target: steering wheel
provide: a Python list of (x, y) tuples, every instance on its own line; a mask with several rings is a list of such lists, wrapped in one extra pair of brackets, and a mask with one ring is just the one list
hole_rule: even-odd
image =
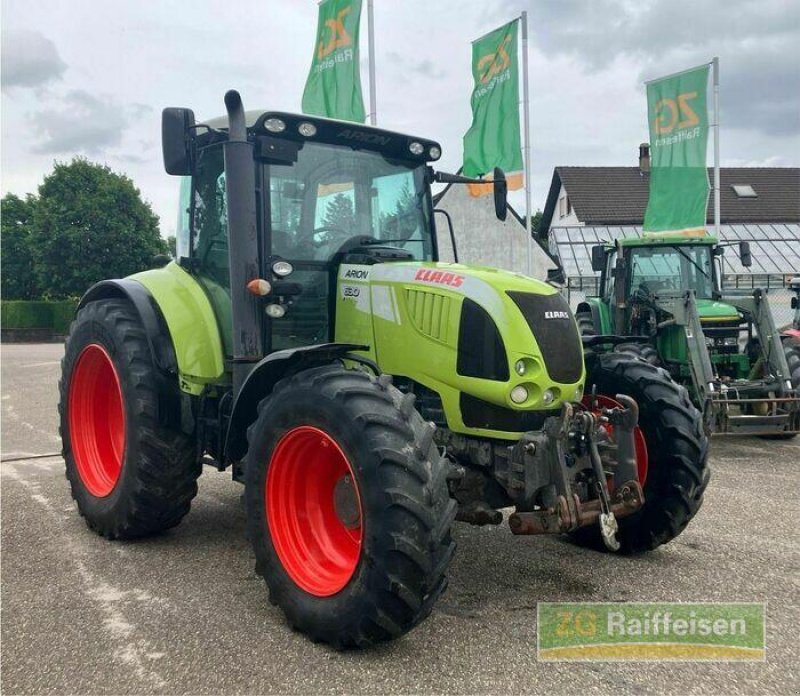
[(324, 225), (314, 229), (309, 236), (310, 241), (312, 245), (318, 248), (329, 242), (331, 240), (324, 238), (318, 238), (318, 235), (333, 233), (342, 236), (351, 236), (351, 232), (340, 227), (328, 225)]

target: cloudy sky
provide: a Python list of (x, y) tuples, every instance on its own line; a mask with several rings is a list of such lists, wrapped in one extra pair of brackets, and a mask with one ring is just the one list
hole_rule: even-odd
[[(800, 166), (800, 3), (796, 0), (435, 0), (375, 0), (378, 125), (437, 139), (443, 144), (442, 169), (454, 171), (461, 165), (461, 139), (470, 124), (470, 41), (527, 10), (529, 14), (531, 111), (534, 207), (542, 208), (555, 165), (635, 165), (638, 144), (648, 138), (643, 81), (720, 57), (723, 166)], [(160, 217), (163, 236), (175, 231), (176, 181), (162, 171), (160, 148), (160, 111), (165, 106), (190, 106), (201, 119), (223, 113), (223, 93), (231, 87), (241, 91), (246, 107), (298, 111), (311, 56), (316, 22), (316, 1), (307, 0), (2, 0), (2, 194), (34, 191), (55, 160), (70, 160), (76, 153), (130, 175)], [(366, 100), (366, 8), (362, 20), (362, 74)]]

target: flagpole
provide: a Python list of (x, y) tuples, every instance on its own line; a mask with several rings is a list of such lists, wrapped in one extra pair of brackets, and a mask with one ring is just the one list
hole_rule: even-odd
[(523, 147), (524, 153), (524, 167), (526, 210), (527, 263), (527, 275), (532, 278), (533, 272), (533, 254), (531, 196), (531, 190), (532, 186), (531, 177), (530, 150), (529, 119), (528, 61), (527, 11), (521, 12), (522, 36), (523, 86), (523, 93), (524, 143)]
[(720, 205), (720, 125), (719, 102), (719, 61), (718, 57), (714, 57), (712, 62), (713, 82), (714, 132), (714, 215), (715, 235), (718, 241), (720, 240), (720, 220), (721, 216)]
[(377, 121), (376, 104), (375, 50), (373, 0), (368, 0), (367, 4), (368, 16), (368, 33), (369, 55), (369, 74), (370, 96), (370, 108), (369, 119), (370, 125), (375, 126)]

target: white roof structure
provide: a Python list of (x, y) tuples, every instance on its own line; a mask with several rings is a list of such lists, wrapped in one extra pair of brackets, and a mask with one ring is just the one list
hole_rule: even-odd
[[(753, 263), (751, 267), (743, 267), (735, 250), (723, 255), (723, 271), (725, 275), (788, 275), (800, 273), (800, 223), (778, 224), (750, 224), (722, 224), (720, 230), (720, 242), (736, 244), (740, 241), (749, 241)], [(576, 226), (572, 227), (554, 227), (550, 230), (549, 249), (560, 261), (568, 278), (594, 278), (597, 274), (591, 269), (591, 247), (599, 243), (612, 241), (619, 238), (642, 237), (642, 226)]]

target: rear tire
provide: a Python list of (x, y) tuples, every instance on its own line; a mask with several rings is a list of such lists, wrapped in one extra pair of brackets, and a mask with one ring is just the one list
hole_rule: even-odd
[[(587, 366), (587, 393), (596, 385), (597, 393), (613, 397), (618, 393), (630, 395), (639, 405), (639, 425), (644, 435), (648, 452), (648, 472), (644, 487), (645, 502), (642, 508), (631, 516), (620, 519), (618, 536), (622, 553), (636, 553), (651, 550), (674, 539), (682, 532), (701, 507), (704, 492), (710, 477), (708, 465), (708, 439), (703, 430), (701, 415), (691, 402), (687, 390), (674, 382), (666, 371), (625, 354), (609, 353), (595, 356)], [(597, 525), (577, 530), (571, 536), (579, 544), (605, 550)]]
[[(789, 370), (791, 383), (794, 389), (800, 391), (800, 344), (792, 343), (784, 340), (782, 344)], [(790, 440), (796, 438), (798, 433), (789, 433), (787, 434), (764, 435), (762, 439), (779, 440)]]
[[(337, 648), (364, 647), (400, 636), (422, 621), (446, 586), (445, 572), (455, 549), (449, 531), (457, 509), (448, 492), (445, 467), (433, 441), (434, 425), (424, 421), (413, 406), (413, 395), (402, 395), (385, 375), (377, 379), (359, 371), (329, 365), (304, 371), (278, 382), (272, 394), (259, 403), (257, 419), (248, 430), (245, 483), (248, 531), (255, 552), (257, 573), (264, 577), (272, 603), (281, 607), (290, 625), (316, 641), (325, 641)], [(358, 508), (343, 515), (337, 492), (342, 481), (355, 486)], [(318, 566), (322, 572), (309, 573), (308, 568)]]
[(135, 311), (126, 300), (110, 299), (93, 302), (79, 310), (66, 341), (59, 391), (60, 431), (67, 478), (79, 511), (90, 528), (108, 539), (127, 539), (145, 536), (176, 526), (190, 509), (190, 502), (197, 492), (196, 480), (202, 470), (191, 442), (182, 432), (159, 423), (159, 403), (158, 376), (152, 362), (145, 332)]
[(660, 358), (657, 351), (652, 345), (644, 343), (622, 343), (616, 347), (615, 352), (628, 354), (638, 358), (656, 367), (661, 367), (663, 363)]
[(577, 312), (575, 315), (576, 322), (581, 336), (591, 337), (597, 335), (597, 332), (591, 312)]

